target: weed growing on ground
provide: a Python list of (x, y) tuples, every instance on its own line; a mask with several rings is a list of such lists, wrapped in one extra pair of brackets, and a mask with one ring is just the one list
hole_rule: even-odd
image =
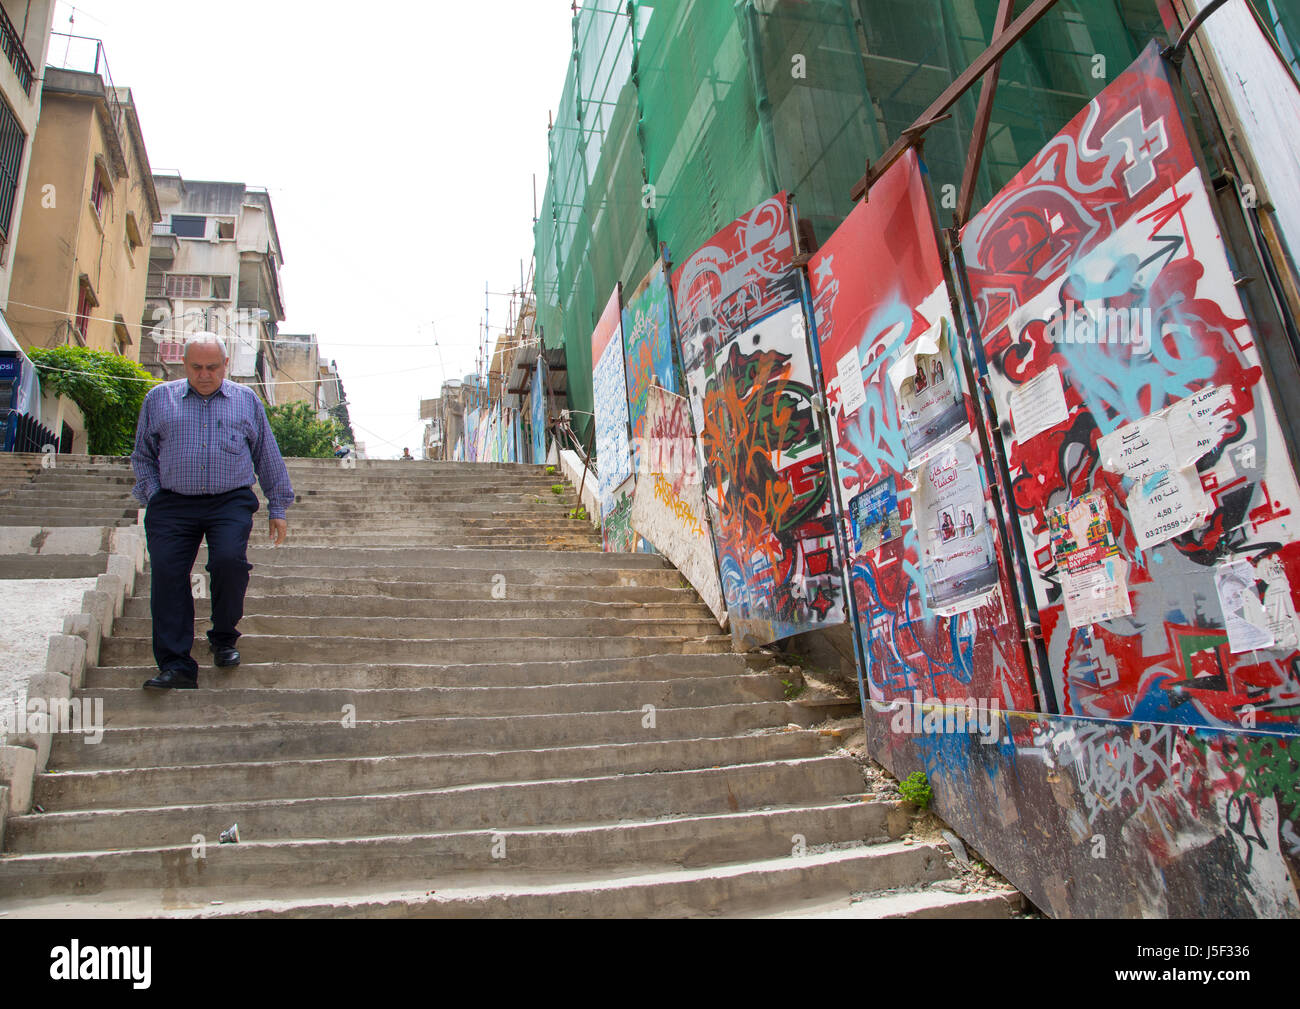
[(921, 771), (915, 771), (905, 779), (899, 782), (899, 790), (904, 799), (912, 803), (922, 810), (926, 810), (933, 796), (932, 790), (925, 773)]

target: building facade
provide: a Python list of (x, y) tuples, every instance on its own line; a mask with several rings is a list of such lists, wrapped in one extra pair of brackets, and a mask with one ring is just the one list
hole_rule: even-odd
[(138, 360), (149, 258), (148, 241), (160, 213), (147, 153), (131, 91), (114, 85), (99, 41), (94, 40), (93, 58), (76, 59), (89, 69), (46, 66), (42, 90), (42, 114), (32, 147), (30, 179), (22, 209), (26, 225), (14, 248), (10, 289), (10, 324), (19, 341), (26, 347), (51, 347), (69, 344), (109, 351)]
[(181, 353), (186, 335), (209, 330), (226, 340), (230, 358), (228, 378), (254, 387), (268, 404), (277, 403), (277, 326), (286, 317), (280, 274), (283, 259), (269, 194), (241, 183), (185, 180), (180, 175), (155, 175), (154, 180), (163, 217), (153, 230), (143, 324), (146, 334), (139, 360), (150, 372), (164, 379), (183, 375)]
[(41, 92), (38, 69), (44, 65), (50, 41), (54, 14), (54, 0), (1, 0), (0, 5), (0, 50), (5, 58), (0, 61), (0, 145), (0, 310), (7, 304), (13, 264), (13, 247), (19, 233), (31, 158), (31, 142), (40, 113)]

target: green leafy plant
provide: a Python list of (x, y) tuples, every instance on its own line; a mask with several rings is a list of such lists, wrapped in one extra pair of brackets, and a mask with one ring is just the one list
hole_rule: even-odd
[(551, 485), (551, 489), (552, 493), (558, 496), (564, 493), (564, 485), (559, 483)]
[(344, 426), (334, 416), (326, 420), (318, 419), (315, 409), (309, 403), (299, 401), (267, 407), (267, 417), (282, 455), (287, 457), (332, 458), (334, 443), (345, 440)]
[(582, 520), (588, 520), (589, 516), (584, 506), (581, 505), (569, 511), (568, 514), (571, 519)]
[(932, 789), (924, 772), (915, 771), (899, 783), (899, 791), (905, 799), (923, 810), (927, 809), (929, 804), (933, 797)]
[(31, 348), (27, 352), (38, 370), (43, 389), (65, 396), (79, 407), (86, 422), (89, 454), (128, 455), (133, 451), (137, 421), (145, 395), (158, 381), (135, 362), (121, 355), (106, 351), (74, 346), (61, 346), (53, 348)]
[(556, 471), (556, 467), (553, 465), (547, 465), (545, 468), (546, 475), (555, 475)]
[(784, 687), (784, 695), (786, 700), (792, 700), (796, 698), (805, 690), (805, 684), (796, 684), (789, 680), (782, 679), (781, 682)]

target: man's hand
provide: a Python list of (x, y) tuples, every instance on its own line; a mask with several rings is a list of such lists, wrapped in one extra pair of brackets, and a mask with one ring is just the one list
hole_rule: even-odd
[(286, 519), (271, 518), (269, 521), (270, 538), (272, 546), (278, 546), (284, 544), (287, 538), (287, 534), (288, 528)]

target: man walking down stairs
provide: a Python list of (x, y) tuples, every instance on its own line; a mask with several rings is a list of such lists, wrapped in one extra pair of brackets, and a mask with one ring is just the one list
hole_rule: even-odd
[[(793, 727), (782, 684), (764, 656), (736, 654), (694, 591), (658, 556), (601, 553), (599, 537), (540, 467), (510, 464), (380, 462), (330, 459), (288, 461), (296, 496), (294, 540), (275, 548), (254, 539), (238, 666), (201, 668), (198, 690), (146, 692), (139, 685), (152, 669), (149, 579), (140, 578), (78, 695), (103, 700), (103, 740), (56, 733), (47, 769), (37, 776), (31, 808), (10, 811), (0, 857), (0, 911), (12, 916), (686, 916), (808, 914), (1006, 916), (1014, 909), (1007, 897), (954, 892), (946, 847), (905, 839), (908, 811), (867, 794), (861, 767), (826, 734)], [(53, 470), (5, 459), (0, 474), (15, 516), (59, 502), (59, 521), (108, 526), (138, 521), (126, 459), (61, 457)], [(205, 631), (212, 604), (200, 578), (194, 589), (197, 631)]]

